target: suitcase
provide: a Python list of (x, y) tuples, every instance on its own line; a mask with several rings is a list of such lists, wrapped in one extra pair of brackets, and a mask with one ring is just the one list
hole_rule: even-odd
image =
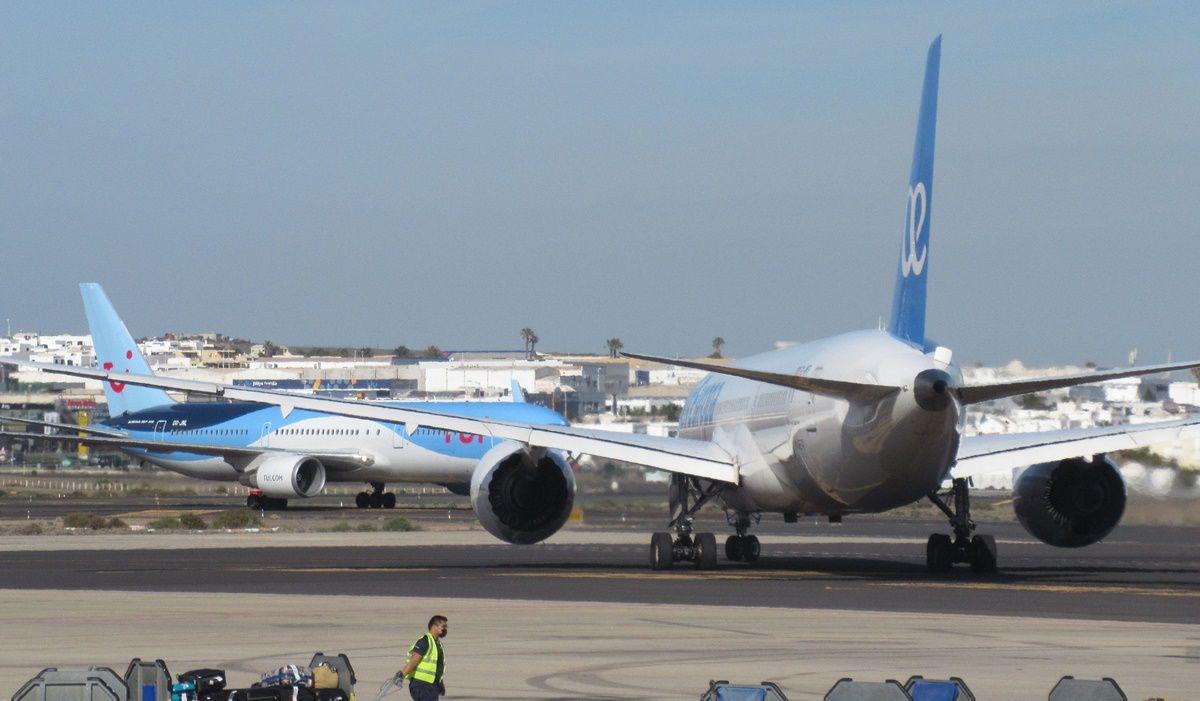
[(207, 692), (223, 690), (225, 688), (226, 680), (225, 671), (217, 669), (199, 669), (186, 672), (179, 675), (178, 680), (185, 683), (189, 681), (194, 681), (196, 691), (200, 694)]
[(231, 692), (228, 690), (222, 689), (219, 690), (204, 692), (198, 694), (198, 701), (229, 701)]
[(257, 686), (246, 689), (229, 690), (229, 697), (228, 701), (291, 701), (291, 695), (290, 688), (286, 690), (280, 687)]
[(315, 689), (316, 701), (350, 701), (347, 693), (338, 687), (333, 689)]

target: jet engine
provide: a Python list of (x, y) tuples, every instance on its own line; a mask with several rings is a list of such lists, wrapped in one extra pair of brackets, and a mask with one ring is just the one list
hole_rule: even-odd
[(1122, 517), (1126, 501), (1125, 484), (1115, 465), (1104, 455), (1096, 455), (1091, 462), (1078, 458), (1030, 466), (1020, 475), (1014, 487), (1014, 507), (1017, 517), (1027, 532), (1045, 543), (1060, 547), (1083, 547), (1101, 540), (1114, 529)]
[(506, 441), (495, 446), (483, 456), (473, 473), (470, 488), (471, 503), (481, 525), (495, 537), (513, 544), (532, 544), (545, 539), (559, 530), (571, 514), (576, 487), (573, 471), (565, 456), (560, 452), (552, 450), (533, 450), (521, 443)]
[(241, 483), (261, 490), (265, 496), (276, 498), (313, 497), (324, 488), (326, 476), (324, 467), (318, 459), (308, 456), (289, 454), (271, 454), (262, 457), (243, 474)]

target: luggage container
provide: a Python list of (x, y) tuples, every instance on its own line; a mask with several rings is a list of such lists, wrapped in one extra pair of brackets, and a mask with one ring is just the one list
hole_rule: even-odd
[(1076, 679), (1070, 676), (1064, 676), (1056, 685), (1049, 694), (1048, 701), (1129, 701), (1115, 680), (1106, 677), (1100, 680), (1090, 680)]
[(925, 679), (919, 675), (910, 677), (904, 686), (914, 701), (976, 701), (974, 696), (962, 679), (957, 677), (951, 677), (945, 680)]
[(112, 669), (92, 667), (86, 670), (59, 670), (55, 668), (46, 668), (27, 682), (11, 697), (12, 701), (129, 701), (128, 688), (123, 680)]
[(708, 689), (701, 697), (701, 701), (787, 701), (786, 697), (778, 686), (772, 682), (763, 681), (756, 685), (732, 684), (724, 679), (716, 681), (711, 681)]
[(139, 658), (134, 658), (130, 662), (124, 677), (124, 681), (127, 687), (130, 701), (169, 701), (171, 694), (171, 675), (164, 661), (160, 659), (150, 662), (144, 661)]
[(894, 680), (887, 680), (883, 682), (860, 682), (847, 678), (842, 678), (825, 694), (824, 701), (912, 701), (912, 698), (901, 684)]
[[(347, 655), (343, 654), (331, 655), (326, 655), (322, 652), (318, 652), (313, 655), (309, 665), (310, 670), (322, 665), (330, 667), (338, 674), (338, 689), (343, 692), (346, 701), (355, 701), (355, 686), (357, 682), (354, 670)], [(322, 692), (326, 689), (317, 689), (318, 701), (338, 701), (330, 694), (325, 694), (322, 699)]]

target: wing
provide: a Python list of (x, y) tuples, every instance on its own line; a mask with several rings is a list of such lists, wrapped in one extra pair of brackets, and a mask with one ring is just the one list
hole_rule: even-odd
[(404, 425), (409, 436), (421, 427), (480, 435), (515, 441), (532, 447), (562, 450), (632, 463), (702, 478), (737, 484), (739, 479), (736, 462), (725, 450), (711, 442), (686, 439), (627, 434), (567, 426), (532, 424), (455, 415), (448, 413), (347, 400), (308, 396), (166, 377), (110, 372), (104, 370), (2, 359), (0, 363), (57, 374), (106, 381), (116, 381), (134, 385), (277, 406), (285, 416), (297, 409)]
[(960, 444), (956, 463), (950, 472), (953, 477), (968, 477), (1046, 462), (1121, 450), (1142, 448), (1151, 445), (1200, 435), (1200, 415), (1184, 419), (1154, 423), (1028, 433), (1002, 434), (964, 437)]
[(81, 432), (88, 434), (105, 436), (122, 437), (126, 435), (118, 431), (90, 426), (81, 426), (31, 419), (20, 418), (6, 415), (0, 415), (0, 426), (13, 424), (39, 426), (57, 429), (62, 431)]
[[(183, 443), (132, 438), (116, 433), (101, 435), (75, 436), (64, 434), (45, 435), (41, 434), (0, 430), (0, 437), (41, 440), (67, 444), (83, 444), (91, 446), (121, 449), (138, 449), (160, 454), (182, 453), (220, 457), (230, 461), (240, 471), (254, 458), (266, 454), (291, 452), (286, 450), (245, 446), (228, 446), (199, 443)], [(371, 455), (352, 452), (323, 451), (315, 453), (305, 452), (304, 454), (318, 459), (324, 467), (334, 472), (343, 472), (373, 465), (375, 458)]]
[(1190, 361), (1188, 362), (1126, 368), (1118, 370), (1100, 371), (1071, 375), (1037, 378), (1017, 381), (963, 386), (956, 390), (962, 402), (967, 405), (1001, 398), (1054, 389), (1058, 389), (1122, 378), (1166, 373), (1200, 367), (1200, 362)]

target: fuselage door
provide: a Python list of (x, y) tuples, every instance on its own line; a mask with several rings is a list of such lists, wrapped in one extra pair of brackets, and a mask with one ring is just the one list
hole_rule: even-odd
[(155, 423), (154, 427), (153, 436), (154, 440), (159, 441), (165, 440), (166, 432), (166, 426), (167, 422), (164, 420), (160, 420)]
[(260, 447), (269, 447), (272, 425), (269, 421), (263, 424), (260, 437)]
[(401, 424), (394, 424), (389, 426), (393, 437), (393, 448), (398, 449), (404, 448), (405, 444), (405, 437), (404, 439), (405, 427)]

